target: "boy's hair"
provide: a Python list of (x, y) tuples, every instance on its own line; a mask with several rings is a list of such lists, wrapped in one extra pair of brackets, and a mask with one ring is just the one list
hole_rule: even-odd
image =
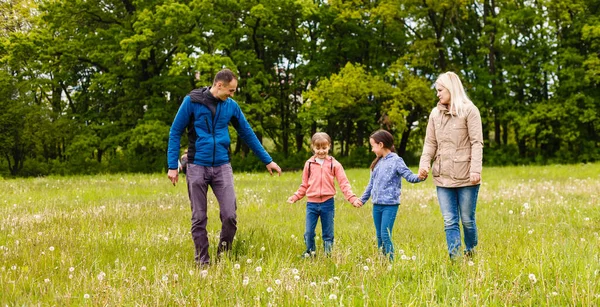
[(327, 133), (323, 132), (317, 132), (312, 136), (311, 141), (311, 147), (313, 147), (331, 145), (331, 139), (329, 135)]
[(220, 81), (221, 83), (222, 81), (224, 85), (228, 85), (233, 79), (237, 80), (237, 78), (235, 74), (229, 69), (223, 69), (216, 74), (213, 83), (213, 85)]
[[(392, 134), (389, 132), (385, 130), (378, 130), (374, 132), (369, 136), (377, 143), (383, 143), (383, 147), (388, 149), (392, 152), (395, 152), (394, 142), (394, 138)], [(373, 161), (370, 167), (372, 171), (381, 158), (380, 156), (377, 156)]]
[(440, 75), (437, 79), (435, 83), (442, 86), (448, 90), (450, 95), (450, 114), (456, 114), (460, 117), (464, 117), (465, 115), (467, 105), (473, 104), (467, 95), (465, 91), (461, 81), (457, 74), (453, 72), (447, 72)]

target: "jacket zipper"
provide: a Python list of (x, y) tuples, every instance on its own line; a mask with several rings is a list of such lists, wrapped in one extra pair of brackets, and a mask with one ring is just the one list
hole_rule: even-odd
[(213, 129), (212, 133), (213, 139), (213, 159), (212, 166), (216, 165), (215, 164), (216, 148), (216, 140), (215, 131), (214, 127), (216, 126), (216, 120), (218, 117), (219, 107), (220, 103), (217, 103), (216, 108), (215, 115), (214, 115), (212, 120), (213, 124)]

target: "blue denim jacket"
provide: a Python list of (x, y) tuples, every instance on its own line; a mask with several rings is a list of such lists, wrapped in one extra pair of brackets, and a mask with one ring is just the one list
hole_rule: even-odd
[(363, 205), (372, 195), (372, 203), (380, 205), (396, 205), (400, 203), (401, 187), (401, 178), (404, 177), (408, 182), (415, 183), (421, 182), (417, 174), (414, 174), (406, 165), (402, 158), (392, 151), (386, 156), (380, 159), (374, 168), (371, 174), (369, 183), (364, 193), (361, 198)]

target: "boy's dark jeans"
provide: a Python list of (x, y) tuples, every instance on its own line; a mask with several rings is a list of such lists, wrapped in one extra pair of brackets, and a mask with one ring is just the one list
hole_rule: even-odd
[(219, 254), (230, 249), (237, 229), (236, 211), (237, 207), (233, 181), (233, 175), (231, 165), (227, 164), (215, 167), (209, 167), (188, 163), (187, 168), (187, 178), (188, 192), (191, 204), (192, 214), (192, 220), (191, 232), (195, 247), (195, 259), (198, 264), (210, 264), (210, 259), (208, 251), (209, 247), (209, 243), (206, 229), (207, 221), (207, 195), (208, 187), (210, 186), (218, 201), (220, 210), (220, 217), (222, 224), (218, 249)]

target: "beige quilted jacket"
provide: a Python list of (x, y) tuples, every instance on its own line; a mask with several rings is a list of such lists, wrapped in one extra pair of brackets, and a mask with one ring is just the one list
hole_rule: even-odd
[(445, 187), (460, 187), (473, 185), (470, 181), (470, 173), (477, 173), (481, 174), (482, 168), (483, 142), (481, 117), (478, 108), (470, 103), (463, 118), (456, 115), (451, 115), (446, 105), (438, 103), (437, 107), (433, 109), (429, 117), (423, 151), (420, 161), (420, 168), (428, 169), (433, 159), (432, 174), (436, 186)]

